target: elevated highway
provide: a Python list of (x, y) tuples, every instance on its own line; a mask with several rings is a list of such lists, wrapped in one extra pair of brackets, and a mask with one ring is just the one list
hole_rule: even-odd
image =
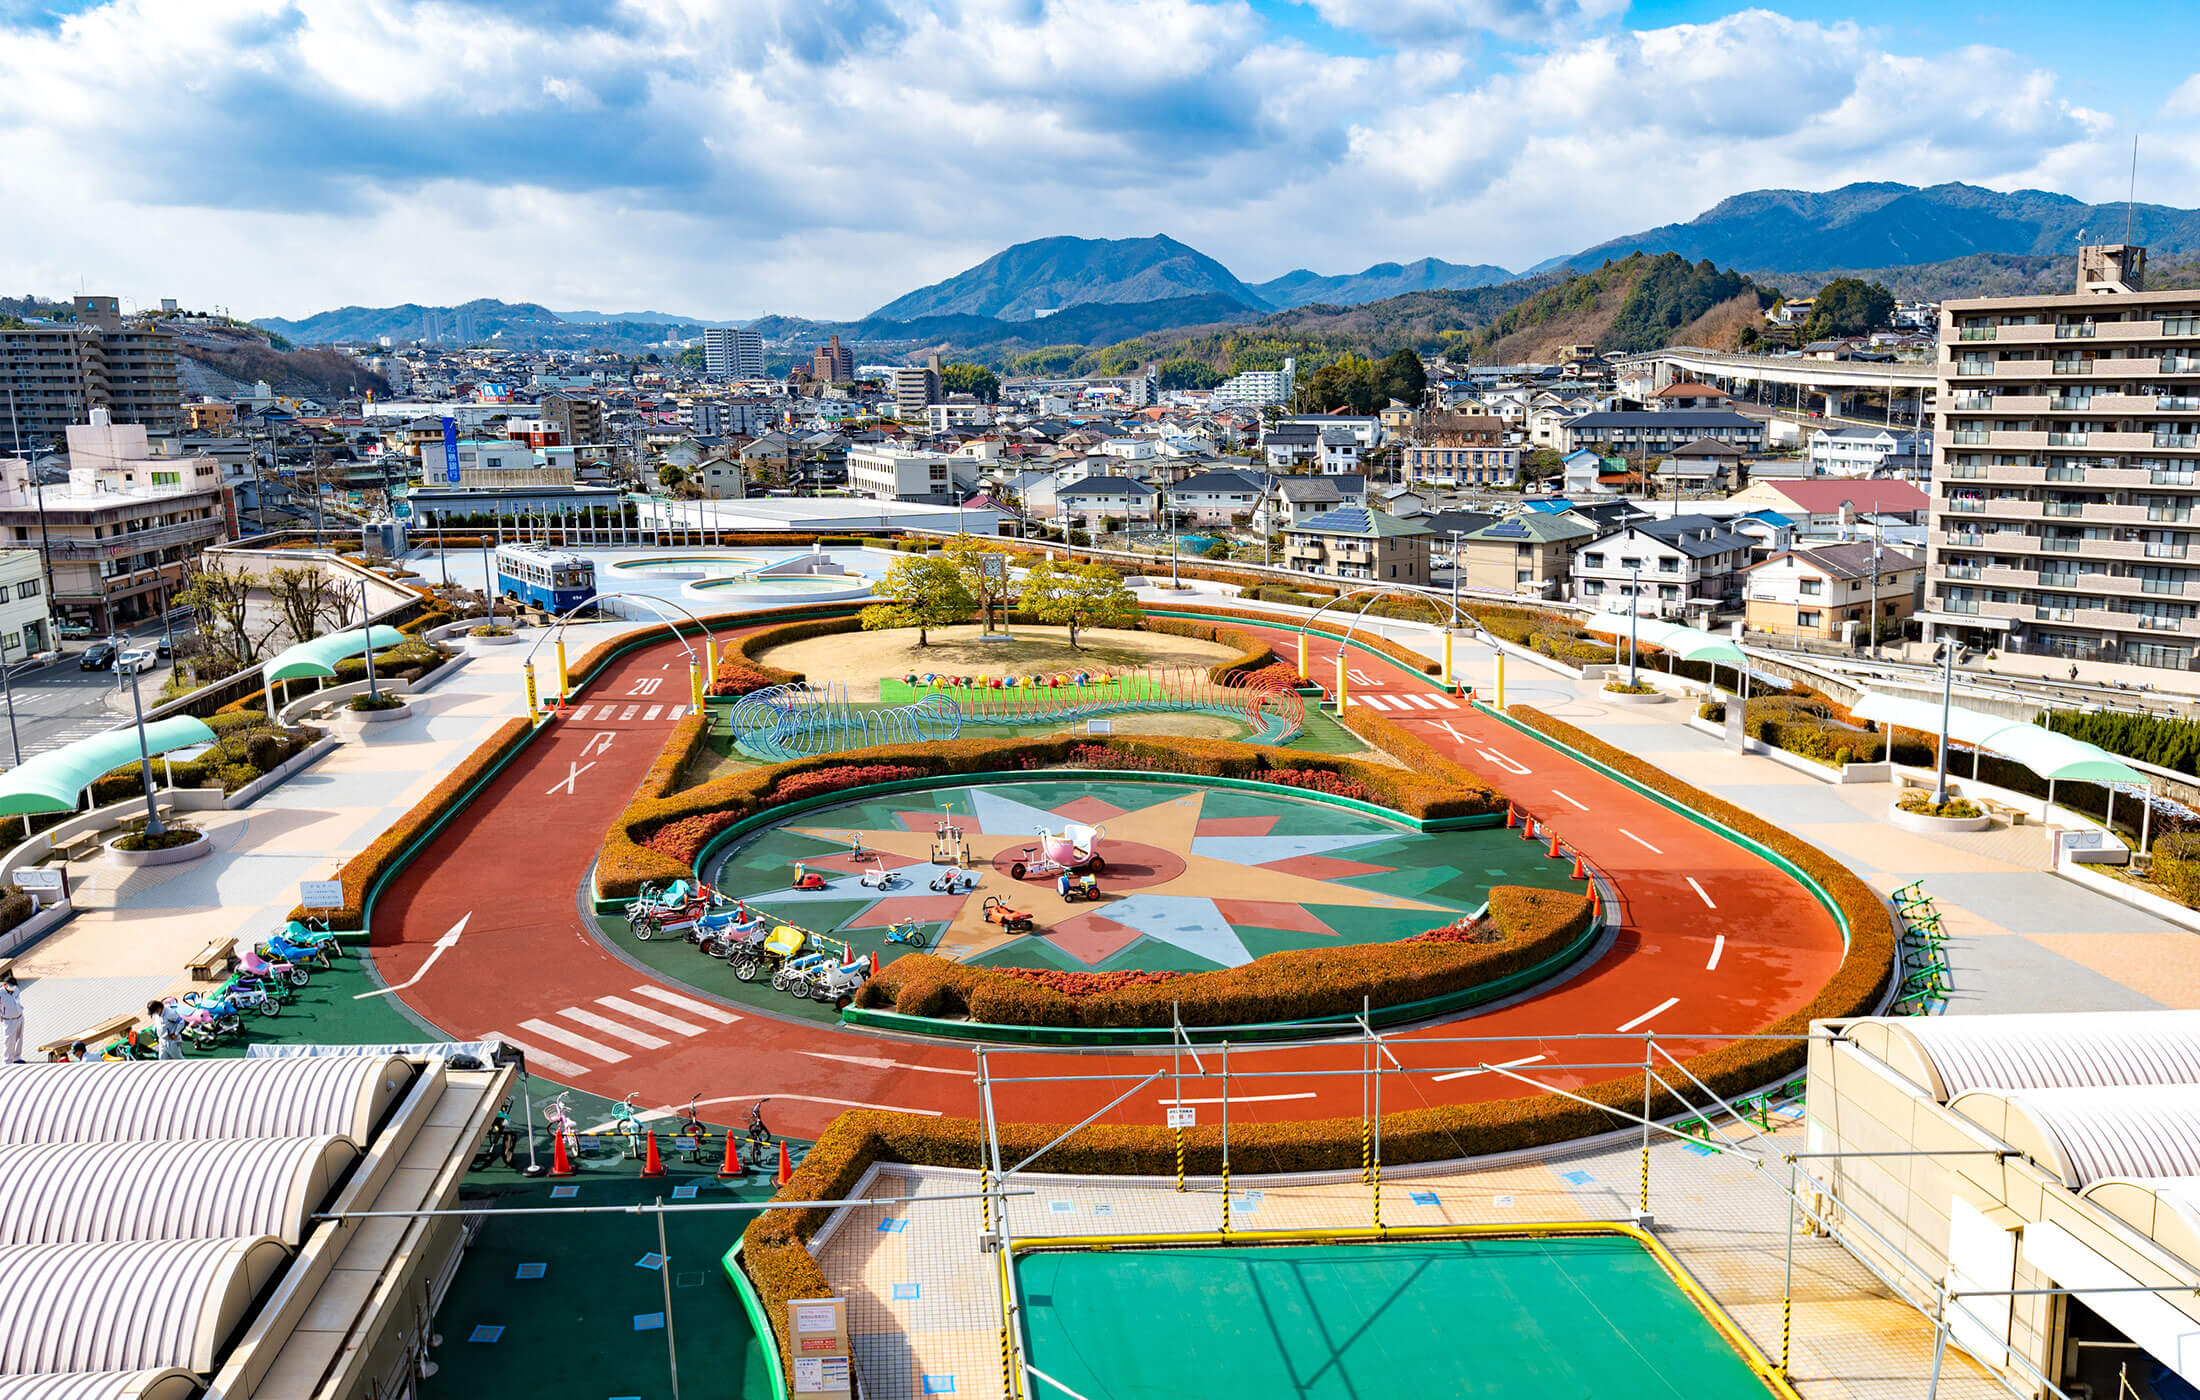
[(1799, 403), (1803, 394), (1817, 394), (1825, 400), (1827, 416), (1841, 415), (1844, 401), (1855, 391), (1869, 390), (1914, 396), (1923, 394), (1930, 405), (1936, 380), (1935, 366), (1929, 362), (1854, 362), (1716, 351), (1698, 347), (1680, 346), (1619, 357), (1617, 363), (1625, 367), (1653, 366), (1658, 387), (1681, 381), (1703, 382), (1731, 392), (1743, 385), (1777, 385), (1795, 392)]

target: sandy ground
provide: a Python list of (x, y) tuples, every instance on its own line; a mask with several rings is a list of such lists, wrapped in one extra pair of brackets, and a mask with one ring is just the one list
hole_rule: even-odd
[(852, 700), (877, 700), (879, 679), (915, 673), (997, 674), (1163, 665), (1210, 665), (1237, 655), (1235, 648), (1166, 634), (1107, 630), (1082, 630), (1077, 651), (1069, 649), (1066, 628), (1016, 627), (1011, 642), (980, 642), (976, 625), (934, 630), (928, 646), (919, 647), (915, 630), (845, 633), (809, 639), (766, 651), (758, 658), (767, 664), (804, 674), (813, 683), (847, 683)]

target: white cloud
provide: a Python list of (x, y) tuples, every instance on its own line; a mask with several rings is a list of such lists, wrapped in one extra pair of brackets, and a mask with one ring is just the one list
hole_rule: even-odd
[[(1279, 33), (1243, 0), (397, 0), (111, 0), (61, 21), (0, 21), (0, 287), (54, 292), (86, 285), (291, 316), (346, 302), (446, 301), (478, 296), (693, 313), (854, 315), (1026, 237), (1174, 234), (1256, 281), (1300, 265), (1332, 272), (1425, 255), (1514, 266), (1698, 211), (1728, 194), (1763, 185), (1823, 189), (1853, 179), (2037, 184), (2095, 198), (2121, 193), (2110, 122), (2059, 97), (2056, 77), (1991, 48), (1925, 55), (1890, 53), (1871, 31), (1745, 10), (1711, 23), (1635, 31), (1614, 27), (1619, 0), (1312, 0), (1326, 23), (1400, 41), (1391, 52), (1330, 54)], [(2200, 160), (2200, 79), (2174, 99), (2144, 164), (2190, 172)], [(1517, 40), (1521, 55), (1493, 66), (1481, 35)]]

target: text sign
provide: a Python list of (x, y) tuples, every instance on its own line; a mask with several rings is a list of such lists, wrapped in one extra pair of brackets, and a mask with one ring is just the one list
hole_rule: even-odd
[(445, 460), (446, 483), (456, 485), (461, 481), (457, 426), (454, 418), (446, 416), (442, 420), (442, 432)]
[(342, 882), (338, 880), (309, 880), (300, 882), (301, 904), (307, 909), (338, 909), (343, 907), (345, 902)]
[(1190, 1105), (1171, 1106), (1166, 1109), (1167, 1126), (1173, 1129), (1181, 1129), (1196, 1126), (1196, 1109)]

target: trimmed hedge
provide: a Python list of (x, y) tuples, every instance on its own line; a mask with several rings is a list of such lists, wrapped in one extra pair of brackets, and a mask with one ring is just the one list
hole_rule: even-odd
[(288, 917), (301, 920), (311, 913), (328, 919), (331, 929), (356, 930), (365, 927), (366, 898), (381, 875), (395, 866), (410, 844), (456, 805), (475, 781), (523, 744), (534, 728), (529, 719), (522, 717), (506, 721), (486, 741), (459, 763), (440, 783), (363, 850), (345, 863), (339, 873), (346, 902), (338, 911), (309, 911), (300, 906), (293, 909)]
[[(216, 742), (196, 758), (186, 760), (155, 757), (151, 760), (155, 784), (178, 788), (218, 788), (233, 793), (299, 754), (321, 737), (321, 731), (305, 727), (290, 731), (270, 725), (264, 712), (254, 710), (220, 714), (209, 724), (217, 736)], [(98, 777), (90, 786), (91, 805), (96, 807), (126, 800), (143, 792), (143, 777), (139, 762), (130, 761)]]
[(2154, 881), (2180, 902), (2190, 907), (2200, 908), (2200, 832), (2178, 832), (2155, 839), (2151, 848), (2152, 859), (2151, 874)]
[(1536, 965), (1556, 955), (1585, 930), (1592, 913), (1585, 895), (1503, 885), (1490, 890), (1488, 918), (1476, 924), (1462, 921), (1398, 941), (1279, 951), (1233, 968), (1201, 973), (1115, 974), (969, 966), (925, 953), (908, 953), (882, 969), (856, 993), (856, 1004), (928, 1017), (960, 1017), (991, 1024), (1104, 1028), (1169, 1026), (1174, 1012), (1186, 1025), (1215, 1026), (1353, 1015), (1368, 1001), (1385, 1007), (1464, 990)]
[[(1441, 668), (1440, 662), (1405, 648), (1380, 635), (1354, 633), (1353, 641), (1423, 674), (1437, 674)], [(1202, 604), (1186, 604), (1186, 608), (1207, 615), (1246, 620), (1290, 631), (1296, 631), (1297, 619), (1240, 609)], [(1349, 619), (1339, 618), (1340, 624)], [(1289, 658), (1295, 664), (1295, 655)]]
[(1438, 773), (1413, 772), (1338, 756), (1212, 740), (1125, 735), (1102, 738), (1067, 736), (1021, 739), (963, 739), (925, 744), (891, 745), (800, 759), (729, 775), (675, 794), (663, 785), (675, 780), (678, 769), (662, 759), (606, 836), (597, 867), (597, 892), (606, 899), (632, 895), (644, 881), (691, 878), (693, 869), (647, 844), (658, 829), (672, 822), (716, 812), (731, 812), (736, 821), (782, 803), (778, 785), (790, 776), (828, 769), (857, 771), (850, 760), (907, 767), (913, 774), (947, 778), (978, 772), (1034, 770), (1078, 762), (1083, 767), (1264, 780), (1273, 772), (1328, 772), (1361, 784), (1378, 804), (1418, 819), (1482, 815), (1503, 810), (1502, 798), (1453, 764)]

